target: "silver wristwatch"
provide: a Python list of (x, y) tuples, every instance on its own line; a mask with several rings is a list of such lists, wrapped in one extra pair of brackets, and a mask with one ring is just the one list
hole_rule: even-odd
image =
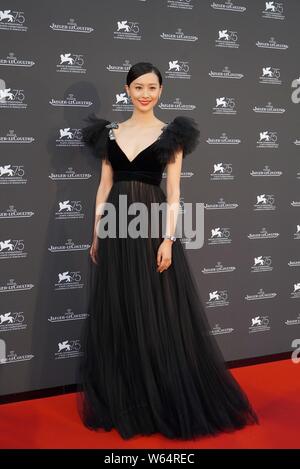
[(164, 236), (163, 234), (163, 238), (165, 239), (169, 239), (173, 241), (176, 241), (176, 237), (174, 236), (165, 234)]

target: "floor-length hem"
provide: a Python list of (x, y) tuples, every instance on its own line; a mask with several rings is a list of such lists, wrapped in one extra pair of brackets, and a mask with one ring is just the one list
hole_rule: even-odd
[(206, 437), (215, 437), (223, 433), (232, 433), (242, 429), (249, 425), (255, 425), (260, 423), (254, 411), (252, 415), (247, 414), (241, 417), (240, 423), (236, 422), (230, 427), (214, 427), (208, 426), (205, 428), (194, 427), (187, 432), (180, 431), (180, 428), (168, 429), (163, 430), (157, 427), (152, 415), (150, 406), (147, 404), (141, 404), (123, 412), (116, 424), (114, 424), (110, 421), (95, 422), (84, 420), (84, 424), (86, 428), (96, 433), (108, 433), (114, 430), (118, 432), (120, 436), (123, 440), (129, 440), (135, 437), (150, 436), (159, 434), (169, 439), (182, 441), (195, 440)]

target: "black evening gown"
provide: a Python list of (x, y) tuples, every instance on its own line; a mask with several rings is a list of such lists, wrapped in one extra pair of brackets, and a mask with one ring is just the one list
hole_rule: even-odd
[[(160, 433), (171, 439), (193, 439), (200, 436), (232, 431), (248, 424), (258, 423), (258, 418), (245, 393), (227, 368), (215, 338), (210, 333), (210, 328), (183, 245), (178, 237), (172, 246), (172, 265), (160, 274), (156, 269), (156, 254), (163, 237), (120, 237), (99, 239), (98, 266), (90, 261), (91, 269), (89, 307), (89, 315), (83, 330), (84, 355), (80, 364), (80, 374), (79, 411), (84, 425), (90, 429), (117, 430), (124, 440), (137, 435)], [(166, 202), (166, 196), (160, 185), (164, 168), (169, 161), (173, 161), (175, 151), (183, 148), (183, 158), (194, 150), (199, 142), (199, 132), (196, 121), (192, 117), (178, 116), (162, 128), (162, 132), (158, 139), (142, 151), (130, 162), (116, 141), (113, 129), (119, 125), (91, 114), (87, 118), (88, 124), (82, 130), (83, 141), (91, 147), (96, 157), (108, 159), (113, 169), (113, 185), (106, 200), (114, 205), (118, 216), (119, 195), (127, 195), (127, 203), (142, 202), (150, 208), (152, 202)]]

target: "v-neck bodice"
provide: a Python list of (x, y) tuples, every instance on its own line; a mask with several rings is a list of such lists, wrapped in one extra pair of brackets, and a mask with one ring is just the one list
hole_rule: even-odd
[(119, 144), (116, 138), (116, 136), (113, 130), (114, 128), (118, 128), (119, 127), (119, 123), (115, 121), (111, 123), (114, 125), (110, 128), (109, 132), (109, 136), (112, 141), (113, 139), (115, 143), (119, 148), (123, 154), (127, 159), (130, 163), (134, 163), (135, 160), (142, 154), (147, 150), (151, 148), (162, 136), (164, 132), (164, 130), (168, 127), (169, 123), (165, 124), (161, 129), (162, 131), (158, 137), (150, 144), (137, 153), (137, 154), (134, 158), (130, 160), (125, 152)]
[(143, 149), (136, 155), (134, 159), (130, 160), (117, 142), (113, 129), (118, 127), (118, 122), (113, 121), (105, 126), (109, 129), (108, 135), (109, 139), (108, 146), (108, 158), (113, 169), (113, 176), (114, 182), (122, 180), (137, 180), (160, 186), (163, 170), (165, 165), (160, 162), (156, 157), (156, 148), (158, 143), (163, 135), (166, 128), (168, 127), (169, 123), (163, 126), (161, 134), (157, 138), (157, 139)]
[(82, 128), (82, 141), (92, 147), (95, 157), (108, 161), (112, 165), (114, 181), (123, 180), (138, 180), (147, 182), (150, 184), (160, 185), (164, 169), (167, 164), (176, 161), (176, 153), (182, 150), (183, 159), (188, 154), (193, 152), (199, 143), (200, 133), (197, 123), (193, 118), (186, 116), (179, 115), (174, 118), (168, 123), (162, 126), (162, 131), (156, 140), (139, 152), (134, 159), (130, 160), (116, 141), (113, 129), (119, 126), (118, 121), (110, 121), (106, 119), (97, 117), (93, 112), (86, 119), (89, 124)]

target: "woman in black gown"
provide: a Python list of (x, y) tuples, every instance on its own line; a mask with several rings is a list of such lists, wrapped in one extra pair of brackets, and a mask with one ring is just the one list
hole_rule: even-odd
[[(158, 432), (170, 438), (185, 439), (231, 431), (259, 421), (245, 393), (226, 367), (223, 357), (214, 337), (210, 333), (210, 328), (185, 251), (180, 239), (171, 239), (164, 235), (174, 235), (174, 224), (169, 223), (167, 234), (159, 222), (159, 237), (119, 237), (119, 215), (124, 215), (119, 196), (127, 196), (127, 207), (133, 202), (142, 202), (149, 210), (152, 203), (174, 203), (179, 196), (177, 191), (167, 191), (167, 197), (160, 186), (163, 171), (167, 168), (167, 178), (175, 180), (180, 174), (182, 159), (197, 147), (200, 132), (194, 119), (180, 115), (164, 125), (154, 117), (153, 109), (162, 91), (162, 79), (159, 70), (150, 63), (143, 62), (132, 66), (128, 73), (126, 90), (130, 96), (134, 107), (133, 118), (122, 124), (123, 136), (127, 131), (127, 148), (134, 148), (131, 123), (157, 129), (155, 137), (147, 140), (152, 141), (131, 159), (121, 143), (119, 122), (99, 118), (92, 114), (88, 117), (89, 124), (83, 128), (83, 141), (90, 146), (102, 163), (101, 181), (111, 178), (111, 183), (97, 192), (94, 235), (91, 250), (91, 267), (89, 313), (83, 332), (84, 354), (80, 369), (80, 414), (85, 426), (91, 429), (117, 430), (125, 440), (135, 435), (148, 435)], [(105, 210), (99, 208), (103, 202), (112, 203), (116, 211), (116, 234), (102, 236), (108, 225), (105, 221)], [(135, 129), (136, 141), (142, 140)], [(149, 215), (148, 226), (150, 231), (152, 219)], [(173, 184), (167, 181), (167, 188)]]

